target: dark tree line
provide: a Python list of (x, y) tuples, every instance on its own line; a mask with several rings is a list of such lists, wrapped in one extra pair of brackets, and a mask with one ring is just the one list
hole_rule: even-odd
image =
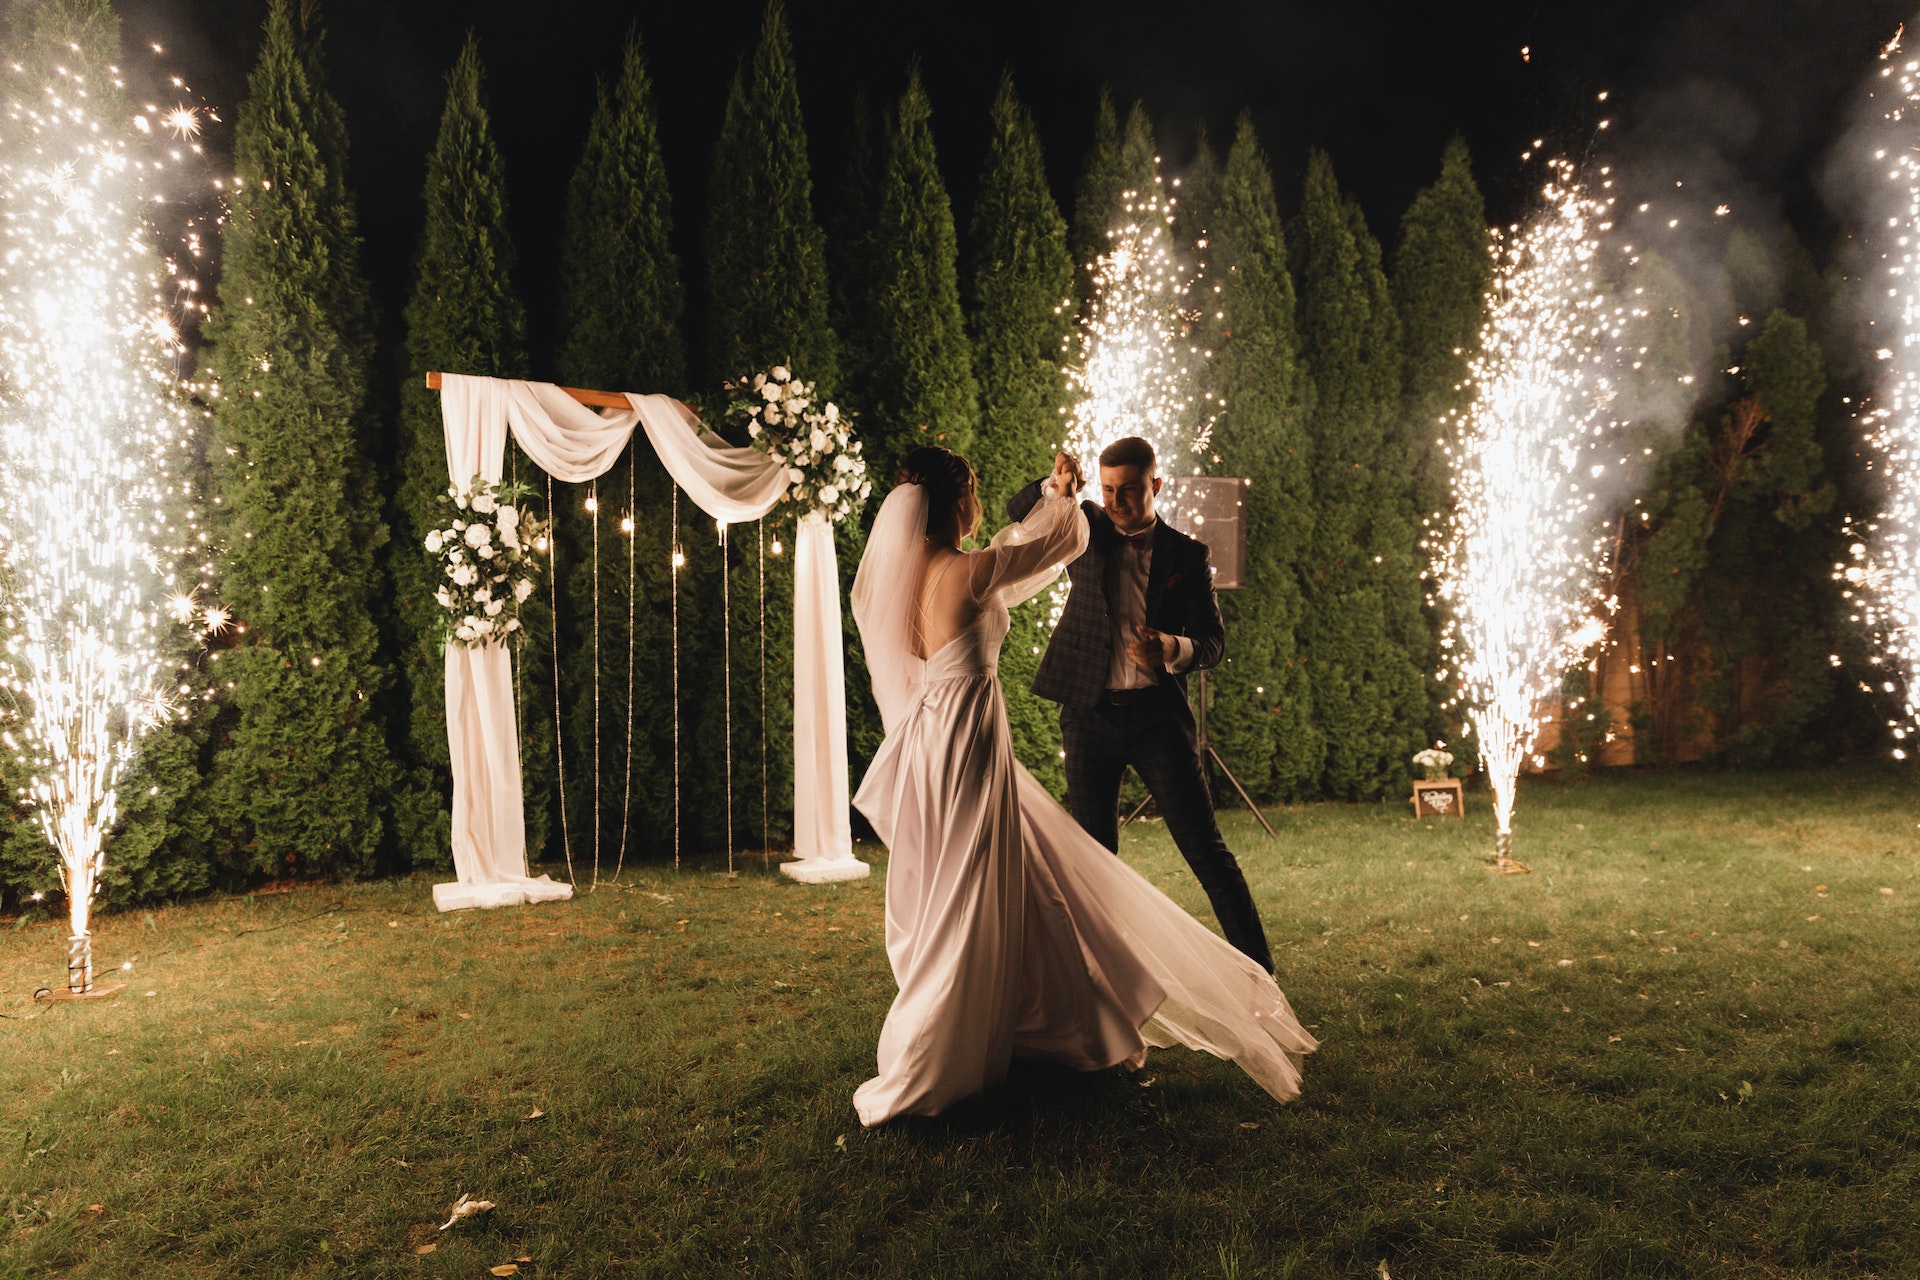
[[(244, 627), (218, 642), (227, 693), (210, 716), (150, 743), (108, 891), (123, 900), (275, 874), (348, 874), (447, 866), (449, 782), (438, 621), (422, 539), (447, 481), (438, 400), (423, 384), (428, 369), (522, 377), (547, 364), (530, 351), (506, 216), (509, 182), (490, 124), (481, 51), (470, 41), (448, 74), (445, 113), (425, 171), (426, 225), (414, 262), (403, 352), (376, 353), (346, 165), (349, 131), (325, 84), (324, 35), (315, 7), (275, 0), (236, 129), (236, 171), (217, 302), (205, 330), (213, 397), (204, 478), (219, 497), (222, 591)], [(913, 444), (935, 441), (971, 454), (992, 532), (1008, 495), (1047, 466), (1062, 431), (1064, 347), (1126, 194), (1156, 181), (1156, 142), (1146, 111), (1101, 97), (1071, 210), (1050, 191), (1038, 132), (1009, 75), (1000, 82), (974, 207), (956, 212), (940, 176), (931, 103), (915, 70), (897, 100), (857, 107), (829, 224), (817, 216), (796, 61), (778, 0), (725, 98), (703, 231), (707, 368), (690, 368), (686, 299), (645, 51), (635, 33), (601, 92), (567, 196), (553, 372), (562, 383), (696, 396), (740, 375), (784, 362), (855, 414), (879, 481)], [(1423, 543), (1445, 535), (1448, 432), (1482, 314), (1489, 236), (1465, 146), (1456, 140), (1403, 218), (1390, 253), (1319, 151), (1307, 157), (1299, 207), (1282, 210), (1271, 161), (1245, 117), (1222, 158), (1203, 137), (1177, 206), (1177, 231), (1193, 252), (1200, 381), (1219, 412), (1212, 470), (1246, 478), (1247, 585), (1223, 597), (1230, 641), (1213, 722), (1226, 758), (1259, 800), (1399, 799), (1414, 751), (1457, 730), (1444, 713)], [(727, 532), (682, 501), (643, 441), (593, 486), (551, 483), (516, 449), (508, 466), (555, 518), (553, 587), (527, 603), (516, 663), (531, 856), (574, 865), (663, 857), (673, 843), (677, 714), (683, 848), (723, 844), (729, 741), (736, 845), (786, 839), (791, 788), (791, 513)], [(1836, 426), (1820, 349), (1821, 300), (1837, 286), (1736, 238), (1727, 263), (1754, 301), (1744, 369), (1660, 455), (1657, 483), (1623, 525), (1619, 572), (1661, 680), (1635, 712), (1648, 752), (1758, 762), (1802, 759), (1847, 738), (1843, 680), (1829, 663)], [(1055, 710), (1025, 689), (1046, 637), (1044, 601), (1016, 612), (1003, 669), (1016, 748), (1043, 781), (1061, 785)], [(15, 809), (0, 846), (0, 891), (47, 887), (37, 830)], [(856, 779), (881, 734), (849, 619), (849, 717)], [(400, 365), (398, 406), (370, 399), (371, 369), (385, 357)], [(852, 522), (837, 539), (849, 581), (863, 542)], [(67, 0), (99, 30), (114, 25), (102, 6)], [(676, 597), (680, 697), (671, 688)]]

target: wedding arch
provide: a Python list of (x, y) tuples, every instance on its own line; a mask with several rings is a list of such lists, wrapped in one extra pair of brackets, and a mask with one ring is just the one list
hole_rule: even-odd
[[(612, 468), (639, 426), (676, 485), (701, 509), (724, 525), (760, 519), (789, 487), (782, 463), (756, 449), (734, 447), (706, 429), (688, 406), (668, 396), (588, 391), (537, 382), (429, 372), (426, 385), (440, 391), (450, 482), (459, 489), (479, 479), (501, 481), (508, 433), (550, 477), (575, 484), (591, 481)], [(445, 653), (447, 726), (453, 778), (452, 844), (457, 880), (433, 887), (435, 905), (443, 911), (567, 898), (573, 886), (528, 874), (516, 707), (505, 644), (462, 645), (449, 640)], [(864, 877), (869, 868), (852, 855), (846, 732), (844, 660), (837, 563), (831, 526), (811, 511), (798, 520), (794, 551), (794, 843), (797, 860), (780, 864), (784, 874), (809, 883)]]

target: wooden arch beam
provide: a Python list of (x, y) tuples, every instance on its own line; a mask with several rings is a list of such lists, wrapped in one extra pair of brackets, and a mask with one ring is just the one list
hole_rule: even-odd
[[(563, 386), (559, 388), (575, 400), (590, 407), (626, 410), (631, 406), (625, 395), (621, 393)], [(425, 386), (430, 390), (439, 391), (442, 386), (442, 372), (430, 371), (425, 374)]]

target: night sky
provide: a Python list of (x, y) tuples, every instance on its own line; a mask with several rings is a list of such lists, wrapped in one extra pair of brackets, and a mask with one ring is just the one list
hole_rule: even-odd
[[(1682, 174), (1762, 228), (1785, 217), (1818, 252), (1837, 226), (1820, 179), (1877, 54), (1914, 0), (1673, 0), (1611, 4), (1386, 2), (1256, 3), (1198, 0), (921, 4), (857, 0), (794, 0), (791, 7), (821, 217), (830, 213), (853, 96), (863, 87), (878, 104), (894, 98), (917, 57), (933, 100), (935, 133), (962, 232), (986, 140), (987, 104), (1005, 66), (1041, 126), (1055, 192), (1067, 208), (1101, 86), (1148, 107), (1170, 172), (1185, 164), (1203, 126), (1223, 148), (1241, 110), (1251, 110), (1290, 209), (1308, 147), (1324, 147), (1391, 252), (1402, 208), (1435, 173), (1442, 144), (1457, 130), (1468, 141), (1495, 220), (1516, 216), (1533, 181), (1517, 159), (1536, 137), (1575, 155), (1598, 139), (1644, 189)], [(522, 288), (531, 308), (537, 376), (550, 346), (553, 285), (566, 182), (582, 146), (598, 78), (613, 73), (628, 25), (638, 25), (653, 71), (690, 301), (699, 306), (698, 246), (710, 153), (728, 81), (759, 32), (762, 0), (708, 0), (662, 5), (476, 0), (332, 0), (323, 6), (331, 83), (348, 116), (368, 262), (387, 338), (395, 338), (421, 219), (423, 170), (442, 104), (444, 75), (469, 27), (479, 35), (510, 186)], [(129, 67), (179, 74), (231, 123), (265, 14), (265, 0), (123, 0)], [(218, 150), (232, 135), (215, 126), (205, 141)]]

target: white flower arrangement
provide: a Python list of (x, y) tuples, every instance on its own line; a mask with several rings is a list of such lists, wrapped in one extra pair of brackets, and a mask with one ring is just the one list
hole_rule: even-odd
[(1437, 748), (1428, 748), (1416, 753), (1412, 757), (1412, 763), (1422, 770), (1427, 781), (1442, 781), (1448, 776), (1448, 771), (1454, 760), (1454, 756), (1446, 750)]
[(838, 523), (858, 513), (873, 490), (859, 440), (854, 438), (851, 420), (832, 402), (816, 406), (813, 384), (801, 381), (783, 365), (724, 386), (737, 397), (730, 403), (730, 412), (745, 415), (751, 445), (785, 464), (790, 485), (781, 502), (793, 502), (803, 511), (819, 511), (831, 523)]
[(517, 610), (536, 588), (539, 571), (538, 554), (548, 550), (548, 528), (521, 505), (532, 492), (527, 485), (486, 481), (477, 476), (465, 488), (450, 486), (444, 495), (445, 525), (428, 532), (423, 544), (443, 572), (434, 597), (444, 610), (447, 633), (451, 641), (470, 647), (503, 642), (522, 629)]

